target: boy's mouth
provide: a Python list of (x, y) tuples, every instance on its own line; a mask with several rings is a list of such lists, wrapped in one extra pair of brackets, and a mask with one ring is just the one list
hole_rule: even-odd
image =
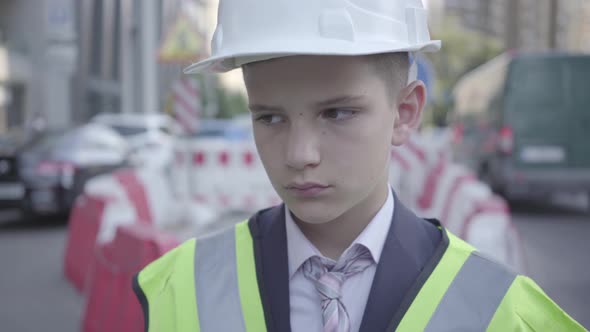
[(292, 193), (297, 196), (304, 197), (312, 197), (318, 195), (323, 192), (331, 186), (322, 184), (310, 182), (306, 182), (304, 183), (292, 183), (286, 186), (286, 189)]

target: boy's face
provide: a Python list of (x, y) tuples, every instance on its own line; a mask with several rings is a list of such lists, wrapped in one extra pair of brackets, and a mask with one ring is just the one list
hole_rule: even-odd
[(255, 142), (262, 161), (274, 188), (293, 213), (304, 222), (316, 224), (330, 222), (355, 207), (372, 205), (366, 200), (383, 199), (376, 192), (386, 193), (391, 145), (402, 145), (412, 129), (418, 126), (424, 96), (423, 85), (418, 84), (396, 91), (388, 91), (388, 87), (372, 65), (362, 57), (294, 56), (251, 64), (243, 71), (252, 113)]

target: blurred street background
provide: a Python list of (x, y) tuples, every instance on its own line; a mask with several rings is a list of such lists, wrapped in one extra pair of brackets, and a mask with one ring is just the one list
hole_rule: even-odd
[[(73, 261), (87, 263), (96, 271), (95, 254), (116, 242), (120, 227), (147, 224), (173, 235), (177, 242), (246, 219), (253, 211), (280, 202), (266, 179), (253, 146), (246, 98), (240, 71), (217, 75), (182, 75), (182, 68), (206, 56), (216, 20), (217, 0), (0, 0), (0, 331), (95, 331), (87, 306), (95, 292), (90, 274), (77, 275), (66, 267)], [(508, 208), (492, 228), (506, 227), (517, 230), (509, 245), (521, 249), (506, 254), (503, 242), (484, 233), (473, 237), (492, 243), (486, 250), (509, 264), (517, 254), (520, 262), (511, 265), (532, 277), (564, 310), (590, 329), (590, 118), (590, 0), (423, 0), (430, 11), (431, 38), (443, 40), (442, 52), (417, 57), (418, 75), (429, 88), (429, 99), (419, 140), (428, 154), (448, 156), (455, 168), (473, 175), (492, 199), (507, 203)], [(429, 181), (394, 179), (403, 165), (392, 171), (392, 185), (418, 214), (440, 217), (440, 211), (414, 202), (413, 188)], [(438, 167), (426, 156), (423, 179)], [(73, 257), (77, 243), (88, 248), (89, 256)], [(445, 217), (459, 219), (452, 209)], [(227, 191), (240, 183), (241, 192)]]

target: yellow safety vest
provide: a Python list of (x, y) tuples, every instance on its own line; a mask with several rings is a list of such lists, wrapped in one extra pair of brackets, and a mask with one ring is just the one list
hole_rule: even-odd
[[(134, 289), (143, 304), (147, 332), (190, 332), (233, 331), (262, 332), (267, 330), (257, 279), (253, 240), (247, 222), (242, 222), (231, 229), (207, 238), (189, 240), (143, 269), (134, 279)], [(528, 278), (511, 272), (481, 255), (472, 247), (442, 228), (443, 232), (448, 236), (449, 244), (442, 257), (420, 290), (395, 330), (399, 332), (433, 331), (491, 331), (496, 332), (519, 331), (587, 331), (550, 300), (536, 284)]]

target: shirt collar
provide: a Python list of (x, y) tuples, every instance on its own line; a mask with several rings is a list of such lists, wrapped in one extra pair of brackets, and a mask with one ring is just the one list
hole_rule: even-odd
[[(362, 245), (369, 250), (375, 262), (378, 263), (382, 252), (392, 219), (394, 208), (394, 201), (391, 187), (389, 187), (388, 196), (385, 203), (367, 226), (353, 242), (347, 250), (356, 244)], [(324, 257), (315, 246), (308, 240), (294, 221), (288, 207), (285, 210), (286, 232), (287, 242), (289, 273), (291, 279), (303, 263), (313, 256)]]

